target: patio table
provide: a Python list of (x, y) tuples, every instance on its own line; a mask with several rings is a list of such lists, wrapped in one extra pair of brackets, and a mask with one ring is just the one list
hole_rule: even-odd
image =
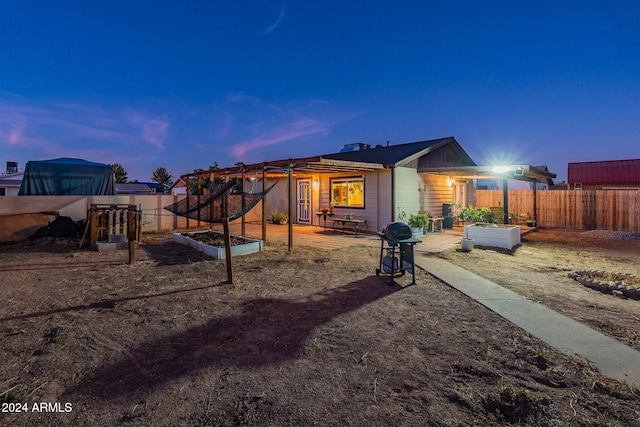
[(368, 227), (367, 224), (367, 220), (352, 219), (342, 218), (333, 218), (333, 230), (336, 231), (336, 224), (342, 224), (342, 232), (346, 231), (345, 225), (350, 224), (354, 226), (355, 233), (357, 238), (361, 225), (365, 227), (361, 232), (366, 232)]
[(325, 230), (327, 227), (326, 220), (327, 222), (327, 217), (333, 217), (335, 213), (331, 212), (318, 212), (314, 214), (318, 217), (318, 222), (316, 225), (316, 229), (319, 224), (320, 226), (320, 219), (322, 216), (324, 224), (324, 226)]

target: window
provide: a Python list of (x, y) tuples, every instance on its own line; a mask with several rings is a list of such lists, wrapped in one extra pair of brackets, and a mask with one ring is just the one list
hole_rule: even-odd
[(5, 196), (6, 194), (6, 188), (0, 188), (0, 196)]
[(364, 208), (365, 206), (364, 193), (364, 177), (352, 177), (348, 178), (331, 179), (331, 191), (332, 205), (339, 207), (347, 207)]

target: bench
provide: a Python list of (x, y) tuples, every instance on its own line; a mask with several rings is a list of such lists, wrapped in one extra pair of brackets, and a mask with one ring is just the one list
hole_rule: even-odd
[[(336, 231), (336, 227), (338, 224), (342, 224), (342, 232), (346, 231), (346, 225), (353, 225), (356, 237), (357, 237), (359, 231), (363, 232), (363, 233), (367, 231), (367, 220), (352, 219), (340, 218), (333, 218), (333, 230)], [(362, 230), (361, 227), (365, 227)]]

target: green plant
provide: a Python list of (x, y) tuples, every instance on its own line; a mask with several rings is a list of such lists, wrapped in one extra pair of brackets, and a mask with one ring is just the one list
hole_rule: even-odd
[(405, 222), (407, 215), (405, 211), (403, 210), (396, 215), (396, 221), (401, 222)]
[(489, 209), (485, 207), (481, 208), (477, 208), (472, 205), (465, 206), (460, 203), (458, 203), (453, 206), (459, 212), (454, 217), (464, 221), (471, 222), (480, 222), (495, 223), (498, 214), (494, 215)]
[(426, 227), (429, 221), (429, 217), (425, 214), (417, 214), (415, 215), (410, 215), (408, 223), (409, 227), (422, 228)]
[(273, 211), (272, 212), (272, 222), (275, 224), (285, 224), (287, 223), (289, 218), (287, 213), (281, 212), (275, 210)]

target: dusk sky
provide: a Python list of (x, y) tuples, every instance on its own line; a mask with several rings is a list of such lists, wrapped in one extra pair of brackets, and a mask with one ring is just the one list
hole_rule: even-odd
[(640, 158), (640, 1), (328, 1), (61, 1), (0, 0), (0, 170), (4, 171), (6, 161), (17, 161), (22, 169), (27, 161), (70, 157), (105, 163), (122, 163), (130, 180), (149, 181), (156, 167), (165, 167), (174, 177), (217, 163), (222, 166), (338, 152), (346, 143), (395, 144), (454, 136), (477, 164), (518, 163), (547, 166), (562, 180), (567, 178), (567, 162)]

